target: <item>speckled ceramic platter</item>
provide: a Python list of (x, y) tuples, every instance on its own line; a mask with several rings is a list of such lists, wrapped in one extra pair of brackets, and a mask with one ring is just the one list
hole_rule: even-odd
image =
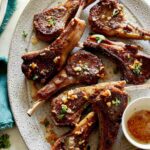
[[(31, 41), (34, 34), (32, 24), (33, 16), (37, 13), (48, 7), (53, 7), (51, 6), (56, 5), (59, 3), (64, 1), (62, 0), (43, 0), (45, 1), (37, 0), (31, 0), (25, 9), (19, 20), (15, 31), (13, 37), (10, 49), (9, 61), (8, 70), (8, 80), (9, 96), (12, 109), (17, 125), (24, 140), (30, 150), (50, 150), (50, 145), (46, 141), (44, 137), (44, 128), (40, 125), (39, 120), (47, 116), (50, 118), (49, 111), (49, 103), (47, 103), (36, 113), (31, 117), (28, 116), (26, 112), (32, 104), (32, 99), (33, 89), (31, 88), (32, 83), (26, 80), (21, 70), (21, 64), (22, 62), (21, 55), (27, 51), (36, 50), (42, 48), (47, 44), (42, 42), (38, 42), (35, 46)], [(150, 7), (145, 1), (147, 0), (122, 0), (123, 5), (124, 4), (127, 16), (130, 21), (138, 25), (147, 29), (150, 29)], [(128, 92), (132, 101), (136, 98), (143, 97), (150, 97), (150, 90), (149, 85), (150, 81), (147, 81), (147, 86), (133, 86)], [(120, 128), (120, 133), (117, 139), (113, 149), (116, 150), (132, 150), (136, 149), (128, 143), (124, 137)], [(110, 68), (109, 66), (112, 66), (108, 60), (104, 60), (107, 70), (108, 75), (109, 73), (109, 80), (118, 80), (119, 74), (115, 75), (111, 72), (113, 67)], [(150, 55), (150, 42), (146, 41), (132, 41), (135, 43), (140, 45), (144, 47), (144, 51)], [(97, 150), (95, 142), (99, 139), (96, 131), (91, 135), (95, 137), (90, 140), (91, 148), (93, 150)], [(84, 10), (81, 18), (87, 20), (87, 18), (90, 7), (89, 7)], [(60, 135), (64, 129), (56, 128), (55, 126), (54, 130)], [(87, 28), (82, 39), (82, 40), (86, 38), (89, 32), (88, 29), (88, 23)], [(27, 32), (29, 34), (25, 40), (22, 36), (23, 31)]]

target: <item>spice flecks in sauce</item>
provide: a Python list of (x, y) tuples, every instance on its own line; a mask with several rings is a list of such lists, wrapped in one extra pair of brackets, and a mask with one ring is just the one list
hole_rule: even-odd
[(132, 136), (138, 141), (142, 143), (150, 144), (150, 111), (146, 110), (142, 110), (140, 111), (139, 111), (132, 115), (130, 119), (129, 119), (127, 123), (128, 129)]

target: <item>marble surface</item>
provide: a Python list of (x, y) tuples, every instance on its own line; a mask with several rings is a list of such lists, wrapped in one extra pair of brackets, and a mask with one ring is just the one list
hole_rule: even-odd
[[(11, 43), (11, 39), (16, 25), (20, 15), (21, 15), (22, 12), (26, 5), (29, 1), (30, 0), (18, 0), (17, 7), (17, 8), (14, 14), (11, 19), (2, 35), (0, 37), (0, 55), (8, 56), (10, 43)], [(9, 134), (10, 136), (11, 146), (9, 150), (27, 150), (27, 148), (19, 132), (19, 131), (16, 126), (12, 129), (8, 129), (1, 132), (0, 133), (0, 134), (5, 133)], [(147, 1), (150, 6), (150, 0), (147, 0)]]

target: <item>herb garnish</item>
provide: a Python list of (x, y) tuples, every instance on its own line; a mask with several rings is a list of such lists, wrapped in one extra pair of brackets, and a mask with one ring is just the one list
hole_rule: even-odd
[(132, 102), (131, 101), (131, 97), (128, 97), (128, 103)]
[(83, 107), (85, 109), (89, 106), (86, 102)]
[(134, 60), (133, 64), (129, 65), (130, 69), (132, 70), (135, 75), (140, 75), (141, 74), (142, 64), (139, 60), (135, 59), (137, 60)]
[(48, 24), (52, 26), (54, 26), (56, 23), (56, 21), (54, 17), (50, 17), (52, 18), (48, 20)]
[(22, 35), (25, 39), (28, 35), (28, 33), (23, 30)]
[(62, 119), (65, 117), (65, 114), (61, 114), (56, 117), (61, 120)]
[(114, 17), (118, 15), (120, 12), (118, 9), (114, 9), (112, 16)]
[(9, 135), (8, 134), (4, 134), (0, 136), (0, 149), (3, 148), (9, 148), (11, 145), (9, 139)]
[(29, 49), (25, 48), (25, 51), (28, 52), (28, 50)]
[(36, 76), (35, 74), (32, 79), (33, 79), (33, 81), (37, 80), (38, 78), (37, 74)]
[(112, 104), (116, 106), (117, 106), (121, 103), (119, 99), (117, 98), (114, 99), (116, 100), (112, 100)]
[(97, 43), (101, 43), (102, 41), (106, 39), (103, 35), (96, 34), (91, 37), (94, 37), (96, 39)]
[(136, 63), (134, 66), (133, 71), (134, 74), (139, 75), (140, 75), (141, 69), (141, 64), (140, 63)]
[(66, 113), (67, 113), (68, 109), (67, 105), (62, 104), (61, 107), (61, 111), (60, 112), (61, 114), (56, 117), (61, 120), (62, 119), (64, 118)]
[(62, 104), (61, 107), (61, 113), (63, 114), (67, 113), (68, 108), (67, 105)]

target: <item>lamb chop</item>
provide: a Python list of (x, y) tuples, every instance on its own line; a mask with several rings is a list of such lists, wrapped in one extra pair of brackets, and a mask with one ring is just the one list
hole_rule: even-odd
[(52, 146), (52, 150), (86, 150), (86, 146), (88, 142), (88, 139), (93, 128), (95, 124), (97, 119), (95, 113), (93, 112), (91, 112), (77, 124), (73, 131), (71, 131), (67, 134), (66, 134), (61, 137), (55, 142), (53, 148)]
[(36, 98), (40, 100), (40, 103), (39, 101), (33, 105), (33, 107), (28, 111), (28, 115), (31, 116), (36, 109), (40, 105), (44, 102), (41, 101), (49, 100), (51, 97), (53, 95), (58, 91), (65, 87), (70, 85), (83, 84), (93, 84), (97, 83), (99, 79), (104, 77), (104, 67), (101, 60), (96, 56), (89, 52), (87, 52), (83, 50), (79, 50), (71, 56), (70, 56), (66, 65), (62, 71), (57, 75), (47, 84), (37, 92)]
[[(128, 97), (127, 93), (124, 92), (124, 88), (125, 82), (121, 81), (123, 82), (104, 83), (98, 84), (94, 86), (93, 86), (78, 88), (72, 91), (72, 93), (68, 96), (70, 97), (68, 100), (72, 106), (76, 107), (76, 103), (78, 105), (80, 102), (80, 105), (76, 111), (73, 110), (75, 109), (71, 109), (71, 107), (67, 101), (64, 105), (62, 103), (59, 98), (62, 98), (62, 102), (63, 100), (63, 96), (67, 95), (65, 94), (67, 93), (61, 94), (58, 99), (56, 98), (55, 104), (54, 104), (56, 108), (52, 109), (52, 113), (54, 113), (58, 112), (60, 104), (61, 102), (61, 116), (57, 115), (58, 118), (63, 120), (64, 124), (68, 125), (68, 121), (74, 121), (78, 124), (79, 119), (78, 117), (80, 114), (79, 109), (85, 109), (83, 104), (82, 103), (81, 105), (80, 100), (88, 101), (84, 103), (90, 103), (92, 104), (95, 111), (98, 115), (100, 124), (100, 150), (112, 149), (111, 148), (117, 136), (121, 119), (123, 112), (127, 105)], [(82, 92), (84, 91), (86, 98), (82, 98), (70, 99), (75, 97), (76, 94), (78, 96)], [(76, 114), (76, 118), (73, 117), (68, 115), (70, 112), (70, 115), (72, 111), (72, 115), (78, 112), (78, 116)], [(69, 94), (70, 90), (68, 93)]]
[(128, 95), (124, 92), (123, 87), (119, 88), (113, 87), (109, 87), (111, 88), (107, 88), (101, 91), (99, 95), (95, 98), (95, 103), (93, 103), (93, 107), (95, 112), (98, 116), (100, 126), (99, 127), (99, 136), (100, 134), (99, 143), (99, 150), (111, 150), (114, 143), (117, 137), (119, 128), (121, 121), (122, 116), (125, 109), (127, 105), (128, 97)]
[(90, 105), (90, 104), (92, 100), (94, 104), (94, 100), (96, 96), (100, 94), (103, 89), (107, 89), (111, 87), (114, 87), (119, 88), (124, 87), (125, 83), (124, 81), (119, 81), (121, 82), (102, 83), (97, 84), (93, 86), (89, 86), (77, 88), (73, 90), (66, 91), (58, 96), (56, 98), (52, 99), (51, 106), (51, 112), (53, 119), (54, 123), (59, 126), (73, 126), (77, 123), (78, 123), (83, 112), (86, 108), (86, 107)]
[[(122, 115), (127, 105), (128, 100), (128, 96), (126, 92), (124, 92), (124, 87), (125, 83), (123, 80), (122, 82), (104, 83), (98, 84), (94, 86), (93, 86), (78, 88), (72, 91), (72, 95), (70, 95), (70, 97), (74, 96), (83, 91), (87, 93), (86, 94), (87, 98), (83, 100), (93, 105), (94, 110), (97, 115), (98, 113), (100, 128), (100, 143), (99, 141), (100, 150), (110, 150), (117, 136)], [(67, 105), (61, 105), (63, 109), (61, 110), (63, 110), (62, 114), (64, 113), (64, 109), (66, 111), (65, 116), (67, 115), (72, 111), (69, 106), (68, 103), (64, 103)], [(81, 98), (74, 100), (76, 99), (68, 100), (72, 105), (76, 106), (76, 104), (80, 103)], [(57, 108), (52, 110), (53, 113), (57, 111), (59, 106), (60, 101), (56, 101), (55, 104)], [(68, 125), (67, 120), (64, 120), (61, 115), (61, 118), (58, 119), (63, 119)], [(58, 140), (59, 142), (55, 145), (60, 145), (60, 141)], [(78, 107), (78, 109), (82, 106), (84, 105), (80, 105), (80, 107)], [(73, 114), (77, 112), (72, 112), (72, 116)], [(62, 95), (65, 96), (66, 92)], [(61, 95), (62, 99), (64, 98)], [(82, 110), (84, 107), (81, 108)], [(77, 144), (73, 145), (76, 146), (76, 145)], [(73, 118), (76, 119), (78, 118)]]
[(56, 74), (61, 70), (68, 56), (68, 55), (76, 45), (80, 39), (84, 31), (86, 24), (85, 26), (85, 21), (78, 19), (78, 18), (80, 15), (84, 6), (84, 3), (81, 3), (75, 18), (72, 19), (66, 28), (58, 38), (51, 44), (47, 47), (41, 50), (36, 51), (27, 53), (22, 56), (23, 62), (22, 67), (22, 71), (28, 79), (43, 83), (45, 83), (49, 80)]
[[(67, 0), (66, 2), (57, 6), (50, 8), (47, 9), (42, 12), (35, 15), (33, 21), (33, 25), (36, 32), (36, 34), (37, 38), (43, 41), (49, 42), (53, 41), (62, 33), (66, 26), (69, 22), (74, 16), (78, 9), (81, 0)], [(86, 2), (86, 6), (87, 6), (95, 0), (87, 0)]]
[(104, 67), (101, 60), (97, 56), (92, 54), (92, 53), (84, 51), (85, 50), (79, 50), (71, 56), (70, 56), (64, 69), (57, 75), (45, 86), (37, 92), (37, 98), (42, 100), (46, 100), (50, 98), (52, 94), (64, 87), (65, 87), (71, 84), (95, 84), (97, 83), (99, 79), (104, 77)]
[(128, 23), (123, 10), (123, 5), (118, 2), (118, 0), (101, 0), (101, 1), (92, 8), (91, 7), (89, 18), (89, 23), (91, 27), (91, 29), (94, 33), (98, 33), (103, 34), (107, 36), (113, 36), (117, 37), (133, 39), (142, 40), (150, 40), (150, 31), (147, 31), (143, 29), (137, 27), (129, 23)]
[(137, 84), (141, 84), (145, 82), (146, 80), (150, 78), (150, 68), (149, 70), (150, 62), (150, 56), (142, 54), (142, 52), (137, 50), (141, 49), (139, 46), (126, 44), (122, 42), (114, 42), (104, 38), (103, 36), (99, 35), (91, 35), (93, 36), (89, 36), (87, 40), (83, 44), (85, 49), (87, 49), (101, 52), (111, 59), (116, 62), (116, 64), (121, 71), (122, 75), (122, 78), (128, 82), (129, 83)]

